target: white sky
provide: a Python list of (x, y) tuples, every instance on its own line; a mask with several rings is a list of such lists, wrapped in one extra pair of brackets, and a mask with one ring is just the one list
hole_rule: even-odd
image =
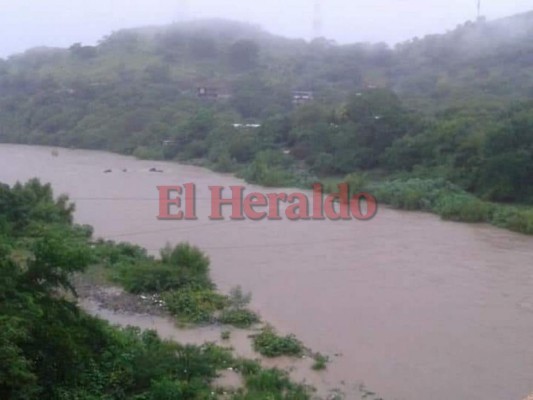
[[(246, 21), (258, 24), (269, 31), (287, 36), (309, 38), (312, 33), (313, 10), (316, 0), (87, 0), (0, 0), (0, 58), (40, 45), (65, 47), (77, 42), (92, 44), (105, 35), (121, 28), (168, 23), (184, 18), (223, 18)], [(342, 43), (364, 41), (393, 43), (426, 34), (444, 32), (469, 19), (475, 19), (477, 0), (322, 0), (323, 35)], [(522, 12), (533, 10), (533, 0), (482, 0), (482, 14), (491, 19), (507, 16)]]

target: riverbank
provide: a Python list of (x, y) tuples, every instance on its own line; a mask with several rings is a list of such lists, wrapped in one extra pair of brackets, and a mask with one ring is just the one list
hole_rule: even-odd
[[(335, 385), (326, 368), (316, 368), (317, 362), (316, 357), (311, 350), (307, 349), (296, 357), (284, 356), (266, 357), (258, 353), (253, 344), (253, 339), (263, 331), (263, 323), (244, 329), (220, 324), (186, 325), (179, 323), (167, 309), (159, 295), (132, 294), (116, 286), (106, 278), (106, 271), (97, 266), (92, 266), (83, 274), (79, 274), (72, 280), (78, 296), (77, 300), (80, 307), (91, 315), (98, 317), (123, 328), (131, 326), (144, 330), (153, 330), (163, 339), (172, 340), (184, 345), (200, 346), (207, 343), (229, 349), (236, 357), (257, 361), (265, 369), (279, 369), (287, 372), (292, 380), (308, 388), (312, 395), (313, 400), (336, 400), (349, 399), (353, 400), (378, 399), (362, 385), (339, 382)], [(243, 388), (243, 378), (230, 367), (213, 383), (227, 394)], [(335, 354), (322, 361), (327, 364), (333, 363), (343, 354)]]
[[(374, 195), (380, 203), (399, 210), (428, 212), (439, 216), (444, 220), (466, 223), (487, 223), (496, 227), (527, 235), (533, 235), (533, 206), (518, 204), (503, 204), (483, 200), (442, 178), (427, 177), (404, 173), (396, 175), (385, 175), (381, 172), (355, 172), (344, 177), (332, 176), (317, 177), (302, 165), (292, 161), (270, 166), (262, 162), (253, 161), (248, 164), (240, 164), (230, 163), (223, 168), (218, 164), (203, 158), (195, 159), (166, 160), (158, 156), (150, 157), (150, 154), (162, 154), (162, 148), (158, 151), (143, 153), (139, 160), (145, 160), (173, 162), (205, 168), (218, 173), (229, 173), (250, 183), (269, 187), (286, 188), (295, 187), (309, 191), (316, 182), (322, 183), (326, 194), (337, 192), (339, 183), (349, 183), (352, 193), (368, 192)], [(132, 156), (126, 153), (116, 153), (121, 155)]]
[[(155, 256), (165, 243), (176, 244), (183, 241), (193, 243), (208, 253), (212, 262), (211, 277), (222, 293), (228, 293), (237, 284), (254, 294), (250, 307), (284, 333), (293, 333), (308, 346), (327, 355), (343, 354), (327, 366), (333, 388), (340, 382), (364, 384), (386, 399), (396, 398), (445, 400), (450, 397), (477, 400), (497, 398), (523, 398), (531, 392), (533, 315), (531, 305), (533, 238), (482, 224), (462, 224), (446, 222), (428, 213), (396, 211), (384, 206), (370, 222), (346, 221), (207, 221), (211, 210), (208, 186), (243, 186), (242, 180), (200, 168), (165, 162), (142, 161), (106, 152), (61, 149), (57, 158), (52, 155), (52, 148), (29, 146), (1, 145), (0, 150), (0, 180), (12, 184), (37, 176), (53, 185), (55, 192), (68, 194), (77, 205), (75, 215), (76, 223), (94, 225), (94, 236), (138, 244)], [(192, 182), (198, 185), (197, 221), (162, 222), (157, 220), (158, 206), (157, 186)], [(247, 184), (249, 190), (264, 193), (280, 191)], [(103, 174), (105, 169), (113, 169), (113, 174)], [(150, 173), (152, 167), (164, 173)]]

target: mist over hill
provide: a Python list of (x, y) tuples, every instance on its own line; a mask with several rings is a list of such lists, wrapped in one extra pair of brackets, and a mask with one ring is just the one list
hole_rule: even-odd
[(426, 178), (441, 178), (487, 199), (505, 201), (530, 201), (533, 194), (533, 149), (531, 100), (533, 96), (533, 11), (500, 20), (468, 22), (445, 34), (416, 38), (392, 48), (383, 43), (358, 43), (342, 46), (321, 37), (310, 42), (273, 35), (254, 25), (222, 20), (196, 21), (165, 26), (122, 30), (104, 37), (97, 46), (72, 45), (69, 49), (37, 48), (0, 62), (0, 141), (112, 150), (145, 158), (172, 159), (199, 163), (223, 171), (239, 171), (250, 180), (278, 184), (292, 182), (294, 172), (305, 170), (312, 177), (344, 175), (356, 171), (381, 171), (380, 174), (403, 173)]

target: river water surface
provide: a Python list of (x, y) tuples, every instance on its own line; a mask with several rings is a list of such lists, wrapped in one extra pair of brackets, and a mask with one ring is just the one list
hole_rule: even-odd
[[(244, 183), (234, 177), (214, 173), (205, 169), (171, 163), (144, 161), (108, 153), (61, 149), (56, 157), (50, 148), (9, 145), (0, 145), (0, 181), (11, 184), (34, 177), (52, 183), (56, 194), (67, 193), (77, 204), (76, 222), (94, 225), (96, 236), (140, 244), (154, 253), (166, 243), (190, 242), (206, 251), (212, 259), (212, 278), (223, 292), (238, 284), (253, 294), (252, 307), (284, 333), (293, 333), (312, 349), (330, 355), (339, 354), (328, 367), (328, 376), (347, 385), (364, 384), (385, 399), (440, 400), (521, 400), (533, 391), (533, 238), (486, 226), (445, 222), (430, 214), (395, 211), (382, 207), (375, 218), (369, 222), (291, 221), (209, 221), (210, 201), (209, 185), (227, 186)], [(190, 183), (197, 184), (197, 221), (158, 221), (157, 186)], [(149, 173), (151, 167), (162, 169), (163, 173)], [(267, 191), (249, 185), (250, 190)]]

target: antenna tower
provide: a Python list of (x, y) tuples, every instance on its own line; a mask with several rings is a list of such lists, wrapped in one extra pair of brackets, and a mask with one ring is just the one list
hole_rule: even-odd
[(481, 0), (478, 0), (477, 5), (477, 19), (479, 20), (481, 17)]

